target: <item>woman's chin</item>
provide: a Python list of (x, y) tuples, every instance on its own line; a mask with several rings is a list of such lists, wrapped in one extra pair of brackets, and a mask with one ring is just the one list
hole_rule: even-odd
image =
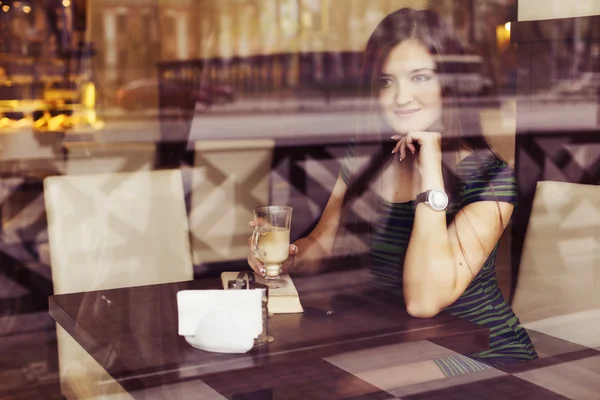
[(395, 134), (400, 135), (405, 135), (411, 132), (422, 131), (424, 131), (429, 127), (422, 124), (395, 124), (392, 128)]
[(396, 121), (391, 127), (395, 134), (401, 135), (405, 135), (411, 132), (426, 131), (439, 131), (440, 124), (436, 122), (422, 122)]

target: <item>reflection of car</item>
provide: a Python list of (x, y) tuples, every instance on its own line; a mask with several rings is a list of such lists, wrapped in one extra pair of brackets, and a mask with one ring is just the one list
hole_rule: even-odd
[(588, 99), (593, 98), (596, 93), (600, 93), (600, 74), (589, 72), (582, 72), (574, 75), (570, 78), (565, 78), (558, 81), (555, 85), (550, 88), (549, 93), (550, 95), (559, 96), (581, 96)]
[(225, 104), (234, 100), (234, 96), (232, 87), (226, 84), (212, 83), (203, 83), (194, 89), (183, 83), (166, 81), (162, 83), (163, 87), (159, 89), (161, 84), (158, 80), (154, 79), (135, 80), (125, 85), (116, 92), (116, 105), (127, 110), (151, 108), (155, 108), (159, 106), (159, 90), (162, 96), (166, 99), (174, 99), (173, 103), (176, 104), (175, 100), (188, 93), (194, 98), (196, 102), (208, 106), (216, 104)]
[(445, 55), (436, 57), (436, 62), (440, 64), (440, 68), (444, 72), (440, 73), (442, 82), (450, 83), (451, 82), (456, 95), (462, 96), (479, 95), (483, 95), (489, 92), (492, 87), (492, 82), (490, 78), (485, 76), (483, 72), (483, 64), (481, 56), (472, 54), (462, 54), (460, 55)]

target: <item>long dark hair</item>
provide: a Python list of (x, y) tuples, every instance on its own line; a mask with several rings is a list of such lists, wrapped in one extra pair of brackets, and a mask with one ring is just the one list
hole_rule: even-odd
[[(498, 155), (493, 151), (482, 133), (477, 111), (462, 108), (456, 97), (450, 95), (457, 92), (456, 81), (447, 78), (457, 70), (448, 70), (447, 64), (438, 61), (440, 56), (465, 54), (463, 47), (451, 28), (435, 13), (429, 10), (418, 10), (403, 8), (388, 15), (379, 23), (366, 44), (363, 56), (363, 67), (360, 85), (362, 94), (370, 97), (369, 107), (361, 123), (354, 145), (353, 165), (345, 164), (350, 170), (347, 188), (343, 203), (339, 229), (334, 252), (348, 252), (349, 248), (361, 255), (367, 255), (370, 234), (381, 189), (377, 182), (381, 172), (393, 161), (391, 151), (396, 142), (381, 138), (389, 127), (381, 118), (378, 101), (382, 68), (392, 50), (404, 40), (415, 39), (425, 46), (437, 62), (436, 72), (442, 79), (442, 94), (444, 101), (442, 117), (442, 140), (444, 185), (451, 199), (455, 196), (458, 186), (457, 176), (455, 172), (457, 152), (461, 149), (466, 149), (499, 159)], [(365, 142), (378, 142), (374, 150), (360, 144)], [(352, 236), (359, 238), (348, 245), (347, 239)], [(356, 209), (358, 204), (362, 206), (362, 211)]]

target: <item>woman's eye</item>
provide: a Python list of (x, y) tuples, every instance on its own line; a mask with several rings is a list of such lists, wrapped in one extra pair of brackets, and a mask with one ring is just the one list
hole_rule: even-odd
[(423, 74), (419, 74), (412, 77), (412, 80), (416, 82), (425, 82), (431, 80), (432, 78), (431, 76)]
[(385, 88), (389, 87), (392, 83), (392, 80), (388, 78), (381, 78), (380, 81), (380, 86), (381, 88)]

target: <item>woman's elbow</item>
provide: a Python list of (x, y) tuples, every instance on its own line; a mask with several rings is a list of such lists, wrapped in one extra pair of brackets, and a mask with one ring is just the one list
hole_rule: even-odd
[(442, 309), (433, 304), (425, 304), (421, 302), (412, 301), (408, 302), (407, 300), (406, 305), (407, 313), (413, 317), (418, 318), (430, 318), (434, 317), (440, 313)]

